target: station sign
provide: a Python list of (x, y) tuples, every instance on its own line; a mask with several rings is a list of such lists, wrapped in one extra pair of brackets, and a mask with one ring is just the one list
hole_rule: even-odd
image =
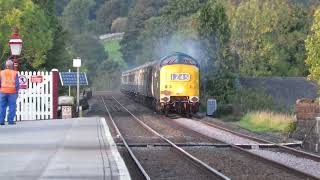
[(31, 83), (42, 83), (43, 81), (43, 76), (39, 75), (34, 75), (32, 76), (31, 77)]
[(24, 75), (20, 75), (19, 78), (19, 89), (27, 89), (28, 87), (28, 77)]
[(68, 119), (72, 118), (72, 106), (62, 106), (62, 119)]

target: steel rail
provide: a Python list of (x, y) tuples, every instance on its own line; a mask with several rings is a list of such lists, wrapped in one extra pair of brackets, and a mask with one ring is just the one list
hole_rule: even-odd
[[(295, 168), (281, 163), (271, 159), (261, 156), (234, 144), (226, 143), (225, 141), (225, 143), (230, 145), (231, 147), (240, 152), (243, 152), (247, 154), (256, 159), (262, 160), (263, 161), (267, 163), (270, 162), (280, 168), (284, 168), (298, 176), (304, 177), (310, 179), (315, 179), (320, 180), (320, 178), (311, 174), (309, 174), (305, 172)], [(269, 141), (264, 140), (249, 136), (236, 132), (232, 131), (214, 124), (202, 121), (199, 121), (210, 126), (224, 131), (229, 132), (233, 134), (241, 137), (251, 139), (249, 140), (254, 140), (261, 143), (262, 142), (268, 143), (277, 147), (283, 148), (287, 149), (287, 148), (291, 150), (293, 148), (289, 148), (284, 146), (278, 145)], [(312, 156), (309, 157), (314, 157), (312, 154), (307, 153), (306, 152), (307, 156), (312, 155)]]
[[(320, 180), (320, 178), (318, 177), (295, 168), (286, 165), (276, 161), (259, 155), (249, 151), (250, 150), (244, 149), (250, 147), (237, 144), (232, 144), (219, 140), (217, 141), (219, 141), (227, 146), (231, 147), (231, 148), (240, 153), (246, 154), (251, 157), (260, 161), (274, 165), (278, 167), (279, 168), (287, 170), (287, 172), (290, 172), (300, 177), (306, 177), (309, 179), (315, 179)], [(258, 146), (269, 147), (275, 146), (273, 147), (278, 148), (278, 145), (274, 143), (270, 142), (264, 141), (260, 139), (249, 136), (248, 136), (250, 140), (256, 140), (257, 143), (261, 143), (264, 142), (264, 144), (250, 145), (251, 149), (254, 145), (254, 147)], [(198, 133), (214, 140), (218, 140), (213, 138), (199, 132)], [(227, 132), (232, 131), (221, 127), (220, 131), (221, 130), (225, 130)], [(245, 138), (246, 135), (240, 134), (239, 132), (239, 136)], [(185, 127), (180, 124), (173, 121), (172, 122), (176, 124), (177, 124), (182, 127)], [(214, 127), (216, 127), (213, 125), (209, 125), (210, 123), (207, 125)], [(204, 121), (200, 121), (198, 122), (202, 122)], [(203, 123), (206, 124), (206, 122)], [(166, 118), (169, 119), (171, 118)], [(233, 134), (236, 135), (238, 134)]]
[(184, 150), (168, 139), (159, 133), (143, 122), (132, 113), (125, 107), (114, 97), (112, 96), (113, 99), (124, 109), (141, 125), (146, 129), (162, 139), (173, 147), (181, 153), (186, 156), (194, 162), (202, 167), (203, 167), (208, 171), (212, 173), (216, 176), (222, 179), (226, 180), (230, 180), (230, 178), (223, 174), (218, 171), (205, 163), (192, 155)]
[(104, 105), (110, 119), (117, 133), (117, 137), (118, 135), (121, 139), (124, 145), (129, 153), (131, 157), (134, 161), (145, 178), (147, 180), (151, 180), (150, 176), (147, 173), (139, 161), (136, 157), (126, 141), (123, 137), (119, 129), (115, 123), (111, 114), (105, 102), (103, 97), (101, 96), (102, 101)]
[(208, 125), (209, 126), (222, 130), (233, 134), (244, 138), (262, 143), (270, 144), (275, 146), (280, 149), (286, 152), (291, 153), (299, 157), (307, 158), (314, 161), (319, 162), (320, 162), (320, 156), (319, 156), (309, 153), (302, 151), (289, 147), (276, 143), (258, 138), (247, 135), (237, 132), (230, 130), (215, 124), (204, 121), (198, 121)]
[[(227, 143), (219, 140), (217, 140), (225, 144), (231, 146), (231, 148), (239, 152), (244, 153), (250, 156), (255, 159), (257, 159), (264, 162), (273, 164), (279, 168), (287, 170), (287, 172), (290, 172), (300, 177), (306, 178), (309, 179), (316, 179), (320, 180), (320, 178), (311, 174), (309, 174), (305, 172), (286, 165), (276, 161), (259, 155), (249, 151), (241, 147), (234, 144)], [(248, 136), (238, 133), (240, 137), (246, 137), (249, 139), (254, 140), (258, 142), (263, 142), (269, 144), (274, 145), (278, 147), (286, 149), (295, 150), (295, 149), (279, 145), (272, 142), (267, 141), (249, 136)], [(131, 113), (121, 104), (112, 96), (117, 102), (139, 122), (140, 120), (135, 116)], [(228, 132), (230, 131), (232, 131), (225, 128), (219, 127), (221, 128), (216, 127), (219, 129), (224, 130)], [(204, 122), (204, 123), (209, 125), (210, 126), (215, 127), (215, 125), (202, 121), (199, 122)], [(303, 153), (305, 154), (309, 154), (306, 156), (314, 157), (315, 155), (309, 153)], [(178, 125), (182, 127), (184, 126), (180, 125)], [(214, 138), (209, 137), (209, 138), (214, 139)], [(203, 135), (207, 137), (209, 136)], [(169, 119), (171, 118), (166, 118)]]

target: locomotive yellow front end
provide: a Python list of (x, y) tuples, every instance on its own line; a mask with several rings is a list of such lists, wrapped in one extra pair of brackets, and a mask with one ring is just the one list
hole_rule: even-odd
[(200, 80), (199, 65), (194, 59), (187, 55), (179, 53), (175, 56), (163, 61), (161, 64), (160, 75), (160, 100), (162, 107), (167, 115), (169, 111), (174, 110), (180, 114), (184, 113), (189, 116), (191, 113), (195, 113), (198, 111), (199, 103), (199, 78)]

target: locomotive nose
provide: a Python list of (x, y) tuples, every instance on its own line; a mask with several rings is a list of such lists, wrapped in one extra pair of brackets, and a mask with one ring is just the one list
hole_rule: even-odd
[(184, 93), (184, 88), (182, 87), (178, 88), (177, 89), (177, 93), (180, 94)]

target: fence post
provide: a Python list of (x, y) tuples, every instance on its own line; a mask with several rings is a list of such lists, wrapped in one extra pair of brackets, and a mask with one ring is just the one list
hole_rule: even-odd
[(57, 119), (58, 117), (58, 91), (59, 77), (59, 73), (58, 69), (53, 69), (51, 70), (52, 74), (52, 87), (53, 85), (52, 90), (53, 90), (52, 93), (52, 102), (53, 104), (52, 103), (53, 110), (52, 110), (53, 115), (53, 119)]

